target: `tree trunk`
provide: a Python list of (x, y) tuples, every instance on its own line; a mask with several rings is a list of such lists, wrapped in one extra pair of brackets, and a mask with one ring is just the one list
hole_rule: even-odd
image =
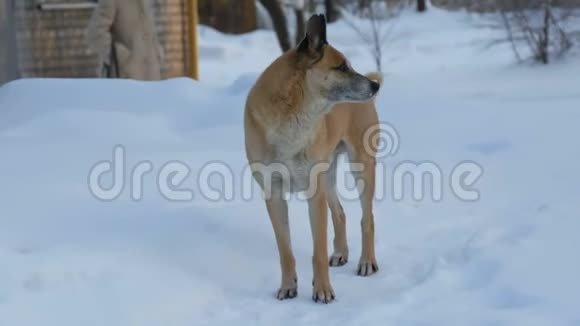
[(370, 7), (370, 0), (358, 0), (358, 10), (362, 12), (366, 9)]
[(550, 33), (550, 8), (547, 4), (544, 9), (544, 24), (542, 32), (542, 36), (540, 38), (539, 46), (540, 58), (543, 64), (549, 64), (549, 55)]
[(425, 12), (427, 10), (426, 1), (427, 0), (417, 0), (417, 11), (420, 12)]
[(334, 0), (324, 0), (326, 12), (326, 18), (328, 22), (335, 22), (339, 17), (339, 13), (336, 8)]
[(296, 8), (295, 10), (296, 24), (295, 45), (298, 45), (302, 41), (305, 36), (305, 29), (304, 10), (301, 8)]
[(260, 2), (265, 8), (268, 12), (272, 20), (277, 37), (281, 48), (283, 52), (288, 51), (291, 47), (290, 39), (287, 26), (286, 18), (283, 10), (278, 0), (260, 0)]

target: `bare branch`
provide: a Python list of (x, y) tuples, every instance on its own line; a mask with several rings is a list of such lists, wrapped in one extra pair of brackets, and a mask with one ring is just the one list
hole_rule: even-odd
[[(356, 10), (360, 17), (353, 16), (345, 5), (340, 8), (343, 19), (348, 26), (352, 28), (367, 45), (376, 65), (378, 71), (382, 71), (382, 60), (385, 44), (388, 44), (387, 39), (391, 37), (397, 20), (404, 7), (404, 2), (399, 3), (397, 7), (391, 9), (392, 11), (390, 18), (384, 17), (380, 15), (380, 11), (372, 8), (373, 2), (371, 1), (358, 2), (359, 6)], [(363, 29), (360, 25), (356, 23), (356, 19), (365, 19), (369, 24), (369, 29)]]
[(505, 12), (502, 11), (500, 14), (502, 19), (502, 22), (508, 34), (507, 40), (511, 43), (512, 50), (518, 62), (522, 62), (522, 59), (516, 45), (516, 39), (514, 36), (512, 28), (507, 16)]
[(511, 44), (512, 52), (519, 63), (523, 61), (521, 49), (527, 47), (534, 59), (543, 63), (548, 63), (552, 54), (562, 55), (572, 47), (571, 32), (566, 30), (565, 20), (576, 15), (574, 9), (561, 9), (555, 10), (552, 5), (552, 0), (495, 0), (495, 7), (499, 17), (498, 21), (492, 21), (488, 24), (481, 24), (481, 26), (495, 29), (499, 27), (505, 30), (506, 37), (489, 42), (488, 47), (507, 42)]

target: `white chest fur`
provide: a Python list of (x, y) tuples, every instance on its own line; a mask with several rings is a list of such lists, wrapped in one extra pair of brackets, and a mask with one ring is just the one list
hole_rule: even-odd
[(297, 119), (294, 121), (290, 121), (276, 130), (272, 130), (267, 139), (272, 147), (272, 160), (277, 163), (280, 163), (285, 173), (282, 173), (285, 185), (292, 192), (299, 192), (307, 189), (310, 181), (311, 171), (315, 162), (309, 155), (309, 150), (316, 137), (318, 129), (318, 123), (309, 120)]
[(266, 139), (271, 147), (271, 160), (281, 165), (284, 170), (283, 176), (284, 185), (290, 192), (298, 192), (307, 190), (309, 185), (313, 178), (315, 167), (318, 163), (316, 158), (312, 157), (311, 147), (316, 140), (321, 127), (324, 116), (332, 109), (333, 105), (324, 100), (319, 100), (315, 101), (305, 101), (305, 106), (300, 114), (291, 116), (284, 116), (283, 120), (276, 122), (276, 128), (267, 128)]

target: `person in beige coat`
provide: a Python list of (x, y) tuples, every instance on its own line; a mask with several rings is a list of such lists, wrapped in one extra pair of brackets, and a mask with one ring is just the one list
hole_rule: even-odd
[(124, 78), (140, 80), (160, 80), (163, 61), (163, 55), (162, 48), (159, 42), (155, 26), (153, 8), (150, 0), (99, 0), (98, 5), (91, 18), (88, 29), (88, 40), (90, 48), (97, 53), (99, 62), (98, 75), (104, 78)]

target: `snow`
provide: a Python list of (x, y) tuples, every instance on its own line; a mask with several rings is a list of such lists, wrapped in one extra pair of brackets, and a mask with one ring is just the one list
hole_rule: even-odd
[[(245, 165), (242, 116), (246, 93), (259, 73), (279, 54), (274, 34), (263, 30), (241, 36), (226, 36), (204, 27), (201, 32), (201, 83), (184, 78), (158, 82), (37, 79), (14, 81), (0, 89), (0, 326), (55, 325), (229, 325), (239, 322), (255, 325), (475, 325), (580, 326), (580, 261), (578, 251), (579, 176), (580, 63), (574, 55), (550, 66), (515, 65), (508, 45), (485, 49), (486, 40), (494, 38), (497, 32), (474, 27), (467, 14), (431, 10), (426, 16), (404, 13), (386, 44), (386, 80), (378, 99), (379, 117), (397, 129), (401, 141), (398, 153), (381, 161), (386, 181), (400, 163), (431, 161), (438, 165), (447, 181), (454, 166), (466, 160), (477, 162), (485, 171), (475, 185), (480, 194), (479, 201), (460, 201), (445, 182), (442, 201), (393, 200), (388, 184), (384, 184), (386, 197), (375, 204), (376, 250), (381, 272), (366, 279), (354, 275), (360, 249), (360, 206), (353, 199), (344, 202), (351, 256), (347, 266), (331, 269), (331, 279), (338, 300), (328, 306), (311, 302), (312, 245), (305, 202), (294, 198), (290, 204), (291, 226), (299, 280), (299, 295), (295, 300), (279, 302), (274, 297), (280, 278), (276, 245), (265, 208), (259, 196), (214, 201), (204, 198), (197, 179), (207, 162), (221, 162), (230, 167), (237, 183)], [(112, 160), (114, 146), (122, 145), (126, 153), (126, 182), (136, 162), (150, 161), (153, 171), (144, 177), (143, 198), (134, 202), (128, 186), (115, 201), (103, 202), (92, 195), (87, 184), (90, 168), (104, 160)], [(185, 202), (169, 201), (158, 191), (155, 180), (164, 163), (182, 161), (192, 169), (181, 187), (191, 190), (195, 199)], [(372, 60), (357, 35), (341, 22), (329, 26), (329, 41), (345, 53), (360, 72), (372, 71)]]

